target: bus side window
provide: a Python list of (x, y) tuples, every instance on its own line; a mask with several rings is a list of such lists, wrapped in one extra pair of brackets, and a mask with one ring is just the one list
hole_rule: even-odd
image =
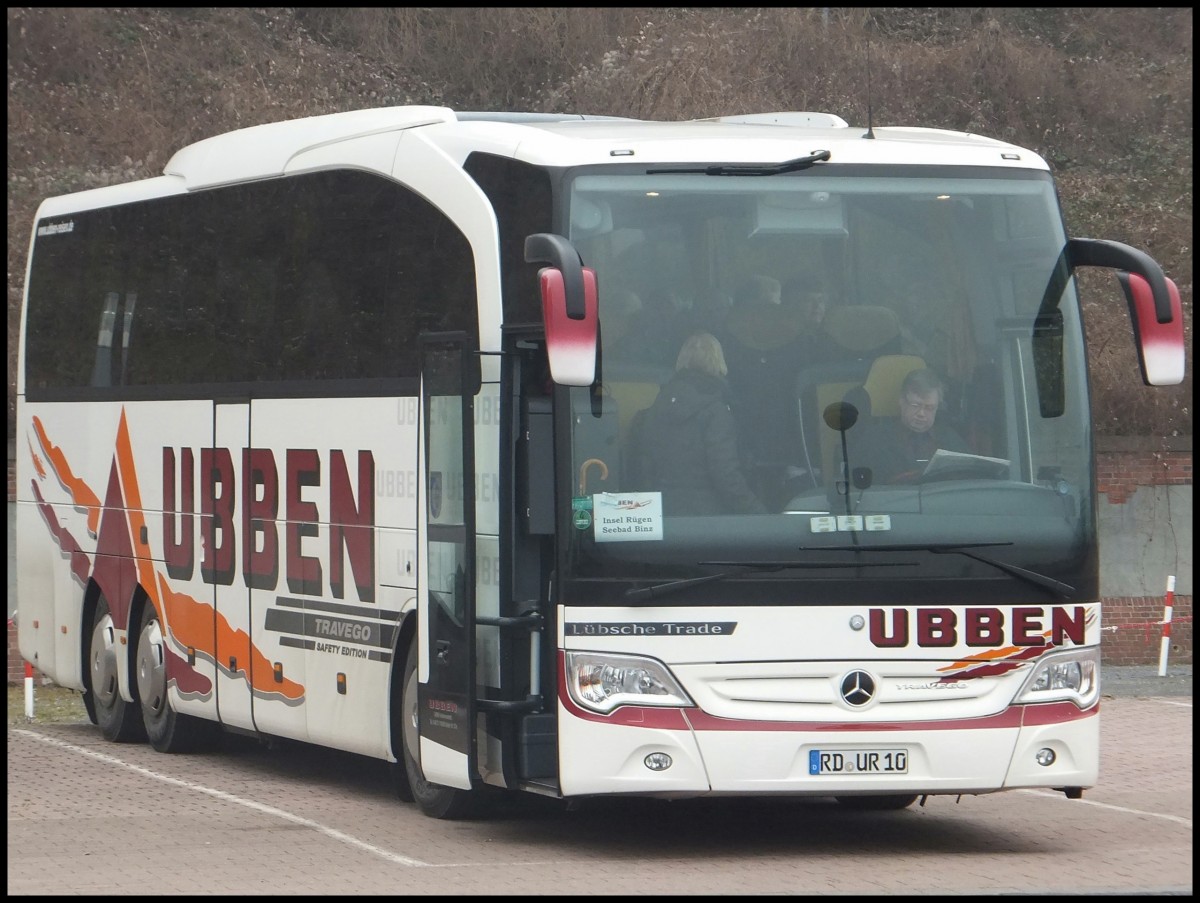
[(96, 388), (107, 388), (112, 386), (113, 354), (114, 337), (116, 332), (118, 307), (120, 296), (118, 292), (105, 292), (103, 307), (100, 313), (93, 370), (90, 385)]

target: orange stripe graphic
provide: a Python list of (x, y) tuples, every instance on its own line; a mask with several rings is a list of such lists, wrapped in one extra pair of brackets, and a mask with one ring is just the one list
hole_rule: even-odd
[(117, 464), (130, 528), (130, 536), (133, 543), (139, 583), (146, 591), (165, 624), (171, 624), (156, 593), (157, 588), (148, 540), (148, 535), (128, 430), (126, 411), (122, 409), (119, 424), (116, 445)]
[(33, 416), (33, 425), (41, 445), (62, 484), (71, 493), (74, 504), (87, 510), (88, 531), (93, 537), (97, 533), (100, 511), (100, 502), (98, 497), (83, 480), (75, 476), (60, 448), (51, 444), (39, 417)]
[[(253, 692), (260, 697), (277, 696), (292, 702), (304, 700), (304, 686), (290, 680), (276, 681), (272, 662), (251, 640), (245, 631), (235, 628), (208, 602), (201, 602), (188, 594), (174, 590), (163, 573), (156, 569), (150, 545), (125, 409), (122, 409), (116, 439), (116, 463), (138, 577), (138, 581), (159, 613), (164, 631), (178, 643), (202, 653), (228, 673), (227, 661), (232, 654), (240, 663), (236, 673), (245, 677)], [(71, 493), (75, 504), (88, 510), (88, 531), (95, 537), (101, 511), (100, 500), (83, 480), (75, 477), (61, 449), (52, 444), (39, 418), (35, 416), (33, 422), (40, 442), (60, 481)]]
[[(212, 606), (198, 601), (188, 594), (173, 590), (160, 572), (158, 576), (158, 591), (169, 614), (171, 633), (179, 643), (203, 653), (219, 664), (214, 643), (213, 619), (214, 615)], [(251, 670), (256, 679), (251, 684), (258, 695), (277, 694), (289, 700), (301, 700), (304, 695), (304, 687), (288, 679), (275, 683), (271, 661), (251, 644), (245, 632), (232, 628), (223, 616), (216, 612), (216, 626), (217, 644), (227, 662), (228, 655), (236, 656), (240, 664), (251, 660), (253, 664)], [(249, 680), (244, 664), (237, 671)], [(222, 669), (229, 673), (228, 668), (222, 664)]]
[[(952, 671), (1009, 657), (1028, 658), (1023, 652), (1023, 647), (1009, 646), (997, 649), (989, 650), (967, 657), (952, 664), (938, 669), (940, 671)], [(1095, 607), (1088, 607), (1085, 616), (1085, 625), (1089, 626), (1095, 623), (1097, 616)], [(1046, 630), (1040, 635), (1045, 639), (1049, 639), (1052, 630)], [(1042, 647), (1044, 651), (1049, 651), (1050, 646)]]
[(27, 439), (27, 443), (29, 447), (30, 455), (35, 470), (39, 479), (45, 479), (46, 475), (45, 468), (40, 457), (34, 449), (32, 444)]

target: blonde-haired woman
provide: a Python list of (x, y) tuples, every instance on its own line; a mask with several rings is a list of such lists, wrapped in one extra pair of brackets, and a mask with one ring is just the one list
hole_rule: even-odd
[(739, 461), (735, 423), (728, 401), (727, 369), (720, 342), (710, 333), (696, 333), (686, 338), (677, 357), (675, 375), (662, 387), (654, 404), (639, 418), (631, 450), (634, 466), (634, 480), (640, 490), (663, 492), (664, 515), (743, 514), (763, 514), (765, 509), (746, 481)]

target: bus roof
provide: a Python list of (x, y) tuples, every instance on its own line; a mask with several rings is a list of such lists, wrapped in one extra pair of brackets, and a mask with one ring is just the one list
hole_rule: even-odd
[(834, 114), (791, 111), (738, 115), (686, 121), (654, 121), (602, 116), (516, 112), (459, 112), (438, 106), (404, 106), (358, 110), (257, 125), (204, 139), (178, 150), (164, 167), (164, 177), (73, 194), (63, 203), (44, 202), (41, 216), (280, 175), (330, 166), (330, 146), (354, 140), (367, 142), (377, 151), (345, 163), (385, 171), (400, 132), (420, 128), (431, 141), (460, 162), (472, 151), (490, 152), (546, 167), (622, 163), (777, 163), (821, 150), (829, 150), (831, 164), (850, 163), (991, 166), (1047, 170), (1048, 166), (1036, 152), (971, 133), (916, 127), (874, 127), (871, 141), (863, 127), (852, 127)]
[(547, 166), (641, 161), (659, 163), (706, 161), (760, 163), (780, 162), (821, 149), (831, 150), (833, 162), (989, 165), (1047, 169), (1045, 162), (1033, 152), (979, 135), (934, 129), (883, 127), (874, 129), (875, 141), (864, 140), (865, 129), (849, 127), (840, 117), (825, 113), (795, 112), (762, 113), (687, 121), (654, 121), (574, 114), (546, 114), (519, 112), (457, 112), (445, 107), (414, 106), (370, 109), (260, 125), (207, 139), (181, 149), (167, 164), (165, 174), (183, 176), (189, 188), (281, 174), (294, 169), (306, 153), (339, 142), (417, 128), (427, 131), (432, 141), (460, 160), (473, 150), (488, 151)]
[[(541, 124), (534, 127), (561, 140), (539, 147), (523, 141), (516, 156), (529, 162), (547, 165), (580, 165), (586, 163), (636, 162), (673, 163), (709, 161), (735, 163), (777, 163), (822, 150), (831, 151), (830, 163), (856, 163), (990, 166), (1049, 169), (1044, 160), (1030, 150), (974, 134), (924, 128), (874, 127), (874, 140), (865, 139), (866, 129), (847, 126), (820, 127), (699, 120), (683, 122), (564, 122)], [(630, 156), (614, 157), (612, 151), (634, 151)]]

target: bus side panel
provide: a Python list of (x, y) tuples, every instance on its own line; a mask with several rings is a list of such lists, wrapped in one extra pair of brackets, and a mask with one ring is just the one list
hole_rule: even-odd
[[(85, 623), (84, 600), (89, 581), (97, 580), (108, 599), (118, 637), (125, 636), (129, 599), (122, 592), (121, 569), (128, 564), (128, 527), (121, 527), (122, 511), (115, 511), (108, 521), (111, 546), (100, 556), (100, 530), (105, 521), (105, 501), (115, 472), (115, 442), (121, 407), (114, 404), (96, 404), (84, 411), (70, 404), (22, 404), (18, 431), (18, 542), (19, 641), (22, 653), (47, 676), (65, 686), (82, 688), (81, 666), (83, 650), (90, 637), (91, 623)], [(121, 661), (122, 695), (129, 699), (126, 663)]]
[[(197, 473), (183, 474), (183, 461), (199, 467), (199, 448), (211, 444), (211, 403), (167, 403), (94, 404), (87, 408), (63, 404), (23, 405), (21, 470), (24, 496), (18, 507), (18, 578), (21, 597), (21, 628), (42, 636), (52, 628), (58, 648), (56, 655), (40, 647), (51, 639), (29, 639), (42, 671), (64, 686), (82, 687), (81, 663), (91, 629), (83, 605), (88, 582), (95, 580), (108, 601), (116, 629), (131, 653), (136, 642), (136, 624), (130, 624), (135, 588), (139, 586), (164, 616), (172, 654), (168, 661), (172, 694), (182, 711), (213, 718), (211, 589), (200, 579), (201, 531), (196, 497), (200, 484)], [(166, 449), (170, 449), (173, 510), (193, 510), (195, 516), (175, 518), (171, 526), (188, 546), (176, 549), (169, 569), (164, 557), (164, 484), (167, 478)], [(127, 661), (122, 657), (119, 670), (123, 697), (132, 698)], [(187, 665), (187, 645), (195, 650), (196, 666)], [(171, 436), (179, 444), (166, 447), (163, 436)], [(187, 627), (180, 642), (173, 627)], [(182, 497), (185, 484), (191, 491), (189, 499)], [(179, 698), (179, 687), (186, 687), (186, 698)], [(190, 567), (190, 581), (182, 572)]]
[(254, 718), (259, 731), (300, 737), (319, 744), (386, 759), (391, 747), (387, 705), (401, 611), (413, 602), (415, 581), (416, 425), (407, 414), (414, 409), (407, 398), (377, 397), (353, 399), (271, 399), (252, 402), (251, 445), (257, 466), (254, 495), (243, 495), (242, 502), (261, 511), (268, 493), (277, 500), (271, 528), (255, 526), (252, 604), (252, 638), (271, 668), (269, 681), (255, 681)]
[(244, 471), (242, 450), (248, 446), (249, 426), (249, 405), (245, 403), (219, 403), (214, 405), (214, 448), (211, 459), (202, 458), (201, 471), (206, 476), (212, 471), (212, 529), (203, 533), (210, 552), (213, 606), (216, 620), (217, 704), (222, 723), (251, 730), (256, 729), (253, 710), (253, 692), (255, 681), (261, 686), (266, 680), (266, 663), (253, 644), (249, 589), (244, 579), (244, 557), (241, 543), (245, 530), (242, 491), (248, 477)]
[[(130, 541), (130, 592), (139, 587), (147, 603), (158, 611), (164, 635), (169, 701), (177, 711), (212, 720), (217, 718), (213, 585), (204, 579), (208, 552), (205, 547), (204, 494), (212, 489), (203, 466), (205, 451), (212, 446), (212, 402), (172, 400), (123, 403), (106, 439), (97, 441), (97, 447), (108, 446), (119, 479)], [(130, 611), (129, 652), (136, 652), (138, 611)]]
[[(58, 510), (49, 511), (30, 499), (18, 500), (16, 512), (18, 609), (18, 643), (22, 658), (35, 665), (42, 674), (62, 686), (83, 690), (81, 667), (81, 643), (85, 642), (91, 625), (81, 622), (85, 584), (62, 564), (72, 555), (62, 550), (48, 534), (47, 516), (57, 516)], [(63, 636), (69, 645), (66, 649), (56, 636)], [(58, 629), (59, 625), (68, 627), (65, 635)]]
[[(501, 613), (499, 526), (500, 522), (499, 441), (500, 409), (499, 384), (483, 383), (474, 401), (476, 498), (476, 607), (478, 616), (497, 618)], [(476, 692), (479, 697), (506, 698), (502, 683), (502, 638), (500, 628), (477, 624), (475, 629), (476, 645)], [(502, 746), (500, 738), (502, 719), (480, 710), (477, 715), (478, 769), (485, 782), (504, 787)], [(517, 641), (518, 648), (527, 648), (524, 643)]]

